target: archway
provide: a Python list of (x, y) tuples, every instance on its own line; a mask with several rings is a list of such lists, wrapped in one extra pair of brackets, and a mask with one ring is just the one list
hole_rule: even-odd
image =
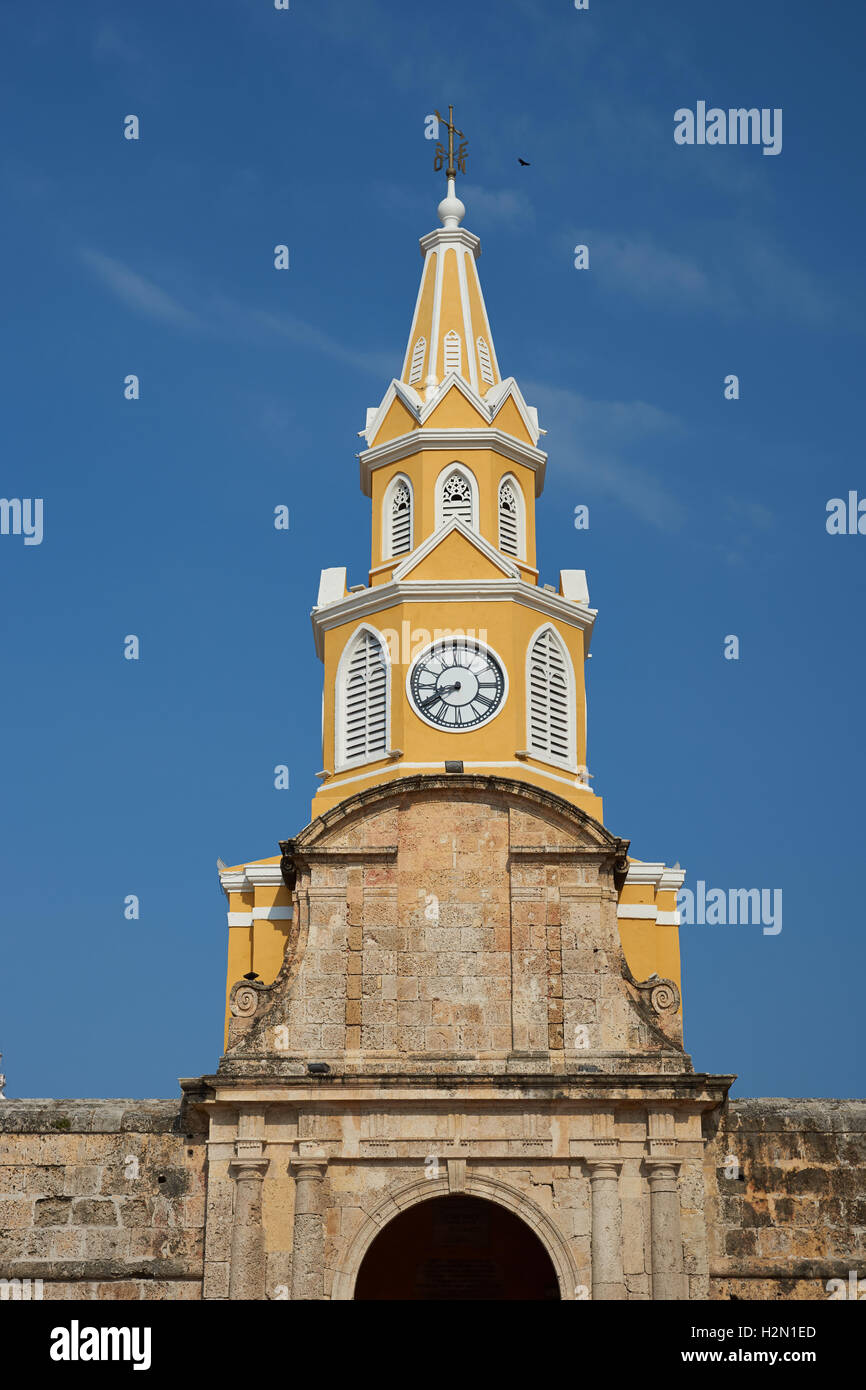
[(354, 1299), (365, 1301), (523, 1301), (556, 1300), (560, 1297), (556, 1272), (547, 1250), (532, 1229), (512, 1212), (497, 1203), (469, 1195), (449, 1195), (418, 1202), (394, 1217), (372, 1241), (361, 1264), (355, 1285)]

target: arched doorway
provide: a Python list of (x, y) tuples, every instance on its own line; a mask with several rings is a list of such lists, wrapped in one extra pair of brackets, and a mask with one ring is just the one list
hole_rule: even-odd
[(358, 1272), (354, 1296), (356, 1300), (413, 1301), (522, 1301), (557, 1300), (560, 1296), (554, 1266), (542, 1242), (525, 1222), (497, 1203), (465, 1194), (431, 1198), (413, 1205), (389, 1222), (371, 1243)]

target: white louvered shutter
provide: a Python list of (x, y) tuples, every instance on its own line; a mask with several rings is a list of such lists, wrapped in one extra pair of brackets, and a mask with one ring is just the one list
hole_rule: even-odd
[(458, 470), (448, 476), (443, 485), (442, 504), (442, 519), (444, 525), (454, 517), (457, 517), (470, 527), (473, 523), (472, 489), (469, 480)]
[(452, 330), (445, 335), (444, 342), (444, 372), (447, 376), (450, 371), (461, 372), (462, 354), (461, 340), (458, 334)]
[(518, 532), (520, 516), (518, 502), (514, 487), (509, 481), (505, 480), (500, 486), (499, 497), (499, 549), (508, 555), (519, 556), (519, 536)]
[(370, 757), (386, 752), (387, 694), (386, 664), (381, 642), (370, 632), (364, 631), (357, 638), (349, 660), (345, 678), (343, 721), (343, 760), (347, 762), (357, 758)]
[(405, 481), (400, 480), (394, 489), (391, 500), (390, 527), (391, 546), (390, 551), (392, 558), (407, 553), (411, 550), (412, 536), (412, 499), (410, 487)]
[(552, 631), (548, 629), (539, 635), (532, 647), (529, 666), (529, 749), (546, 757), (572, 762), (574, 755), (571, 744), (570, 696), (566, 658)]
[(413, 384), (420, 380), (422, 376), (423, 367), (426, 348), (426, 341), (424, 337), (420, 337), (414, 345), (411, 362), (409, 379), (409, 383)]
[(491, 356), (489, 347), (484, 337), (479, 336), (477, 340), (477, 347), (481, 376), (483, 381), (488, 384), (493, 384), (494, 378)]

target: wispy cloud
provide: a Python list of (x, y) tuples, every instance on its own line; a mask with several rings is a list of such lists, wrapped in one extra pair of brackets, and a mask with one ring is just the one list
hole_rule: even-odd
[(269, 341), (280, 338), (306, 350), (312, 350), (342, 364), (389, 380), (400, 367), (399, 349), (392, 353), (354, 349), (321, 329), (290, 313), (252, 309), (222, 297), (212, 303), (225, 327), (234, 332), (239, 330)]
[(717, 224), (704, 239), (705, 248), (700, 258), (647, 237), (594, 230), (578, 238), (590, 247), (590, 263), (601, 289), (625, 294), (643, 303), (664, 304), (675, 310), (708, 310), (732, 318), (754, 313), (756, 308), (808, 327), (862, 330), (864, 318), (856, 306), (842, 301), (837, 293), (811, 269), (799, 263), (782, 245), (752, 228)]
[(535, 213), (529, 199), (524, 192), (510, 189), (489, 189), (479, 185), (464, 184), (459, 188), (460, 196), (467, 208), (466, 225), (470, 225), (472, 217), (476, 216), (485, 223), (507, 228), (517, 225), (525, 226), (534, 223)]
[(750, 237), (743, 248), (742, 263), (749, 283), (747, 292), (768, 310), (779, 310), (787, 316), (813, 327), (837, 327), (862, 328), (862, 318), (856, 307), (848, 301), (844, 301), (816, 275), (800, 263), (779, 245), (766, 239)]
[(140, 47), (127, 36), (113, 20), (105, 20), (98, 25), (93, 35), (92, 50), (95, 58), (110, 61), (119, 60), (132, 64), (139, 64), (143, 57)]
[(139, 274), (123, 263), (100, 252), (89, 248), (81, 248), (80, 257), (105, 287), (109, 289), (120, 302), (148, 318), (185, 328), (198, 326), (199, 319), (154, 282)]
[[(458, 192), (467, 209), (463, 225), (473, 231), (476, 219), (489, 227), (506, 230), (520, 226), (533, 225), (535, 218), (534, 208), (524, 191), (505, 188), (498, 189), (460, 182)], [(422, 190), (409, 190), (403, 185), (380, 181), (375, 185), (376, 200), (385, 211), (407, 219), (411, 217), (422, 231), (438, 226), (436, 211), (438, 200), (445, 195), (444, 178), (441, 184)]]
[(188, 308), (154, 281), (142, 275), (124, 263), (91, 248), (83, 248), (79, 253), (83, 262), (120, 303), (144, 317), (182, 329), (198, 331), (208, 336), (222, 338), (242, 336), (253, 342), (268, 343), (280, 338), (306, 351), (317, 352), (341, 364), (388, 380), (399, 368), (399, 349), (392, 353), (353, 348), (323, 329), (287, 312), (275, 312), (245, 305), (220, 293), (205, 293), (195, 309)]
[(559, 472), (570, 471), (588, 490), (612, 498), (641, 518), (663, 529), (674, 529), (685, 520), (685, 510), (679, 500), (650, 469), (628, 458), (629, 451), (657, 437), (672, 437), (684, 433), (684, 426), (677, 417), (646, 402), (594, 401), (572, 390), (527, 382), (524, 394), (538, 407), (541, 420), (555, 442)]
[(705, 270), (689, 257), (661, 247), (647, 239), (600, 233), (589, 239), (591, 263), (596, 271), (617, 286), (646, 301), (667, 298), (703, 305), (712, 301), (714, 288)]

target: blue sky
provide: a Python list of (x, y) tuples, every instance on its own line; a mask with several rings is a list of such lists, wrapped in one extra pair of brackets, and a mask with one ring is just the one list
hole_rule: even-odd
[[(541, 581), (581, 566), (598, 610), (589, 688), (590, 767), (610, 825), (641, 859), (680, 861), (692, 886), (783, 889), (783, 927), (683, 927), (686, 1042), (698, 1070), (740, 1073), (735, 1095), (862, 1095), (864, 773), (862, 622), (866, 536), (828, 536), (826, 501), (866, 487), (860, 403), (866, 322), (860, 72), (866, 17), (859, 3), (596, 0), (582, 13), (567, 0), (416, 4), (401, 0), (293, 0), (287, 13), (262, 0), (71, 6), (51, 0), (0, 15), (5, 352), (2, 496), (45, 499), (42, 545), (0, 535), (3, 769), (0, 827), (3, 915), (0, 1039), (10, 1096), (175, 1095), (177, 1077), (213, 1070), (221, 1048), (227, 922), (214, 864), (268, 856), (306, 822), (319, 767), (321, 676), (308, 621), (322, 566), (346, 564), (356, 584), (369, 566), (369, 503), (358, 491), (356, 433), (400, 367), (421, 266), (416, 239), (432, 228), (442, 187), (423, 136), (425, 114), (451, 101), (470, 142), (465, 224), (483, 238), (481, 273), (499, 358), (548, 428), (548, 482), (538, 510)], [(697, 104), (783, 108), (783, 151), (674, 144), (674, 111)], [(140, 375), (141, 400), (123, 401), (123, 378)], [(290, 506), (291, 531), (273, 530), (273, 508)], [(273, 245), (285, 242), (292, 269), (273, 270)], [(575, 244), (590, 245), (590, 271), (573, 269)], [(291, 790), (273, 789), (275, 764), (290, 766)], [(140, 116), (140, 141), (122, 139), (126, 114)], [(127, 633), (140, 636), (141, 660), (122, 659)], [(723, 659), (725, 635), (740, 637), (740, 661)], [(139, 895), (141, 919), (124, 920), (125, 895)], [(588, 532), (571, 524), (579, 503), (591, 507)], [(739, 375), (740, 400), (723, 399), (727, 374)]]

